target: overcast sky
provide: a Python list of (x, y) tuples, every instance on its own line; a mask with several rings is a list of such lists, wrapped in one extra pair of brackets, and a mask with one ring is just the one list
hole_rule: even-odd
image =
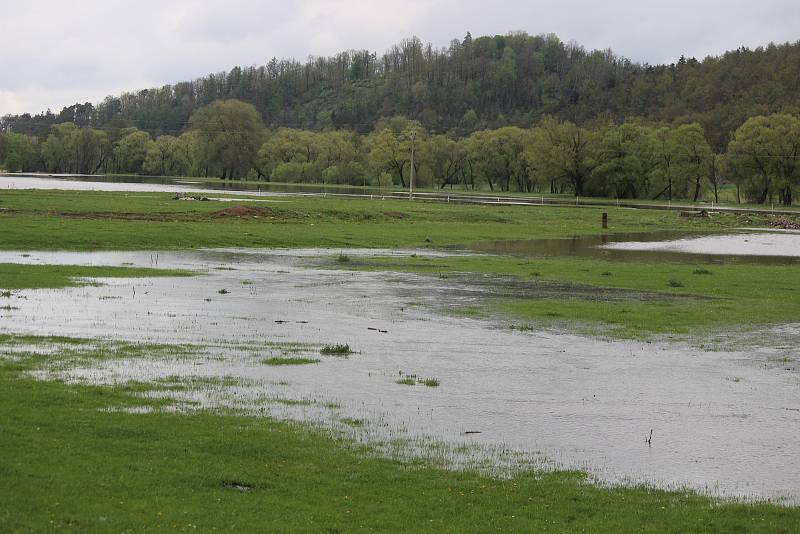
[(564, 41), (574, 40), (588, 48), (610, 49), (633, 60), (652, 63), (672, 62), (682, 54), (702, 58), (744, 45), (749, 47), (800, 40), (800, 0), (493, 0), (397, 0), (393, 1), (319, 0), (206, 0), (0, 0), (0, 114), (55, 110), (78, 101), (99, 102), (108, 94), (188, 80), (237, 65), (264, 64), (270, 57), (306, 59), (310, 55), (329, 55), (348, 48), (369, 49), (381, 53), (404, 37), (415, 36), (440, 48), (469, 31), (475, 36), (500, 34), (520, 30), (533, 34), (556, 33)]

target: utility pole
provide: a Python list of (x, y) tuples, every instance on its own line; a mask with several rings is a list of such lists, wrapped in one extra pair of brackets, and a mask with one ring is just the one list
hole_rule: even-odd
[(412, 200), (413, 198), (414, 174), (415, 174), (414, 160), (415, 156), (415, 148), (416, 132), (412, 130), (411, 135), (411, 157), (410, 180), (410, 184), (409, 199)]

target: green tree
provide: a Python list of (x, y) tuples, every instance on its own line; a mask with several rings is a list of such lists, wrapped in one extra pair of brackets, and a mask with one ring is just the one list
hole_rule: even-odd
[[(379, 174), (384, 171), (392, 173), (402, 187), (406, 188), (406, 180), (409, 170), (411, 155), (412, 135), (416, 136), (416, 143), (421, 146), (425, 132), (420, 123), (409, 120), (404, 117), (393, 117), (394, 118), (379, 123), (374, 131), (367, 138), (366, 143), (371, 171), (375, 174)], [(415, 162), (415, 170), (418, 171), (419, 164)]]
[(252, 167), (263, 139), (264, 130), (261, 116), (254, 106), (238, 100), (220, 100), (198, 110), (190, 118), (190, 129), (196, 133), (197, 155), (200, 165), (206, 170), (206, 175), (215, 174), (223, 179), (243, 177)]
[(791, 205), (793, 200), (793, 188), (797, 186), (800, 179), (800, 118), (787, 114), (774, 114), (774, 115), (752, 117), (736, 130), (728, 149), (728, 165), (737, 183), (744, 191), (747, 199), (759, 203), (764, 203), (776, 192), (783, 205)]
[(651, 173), (657, 168), (660, 162), (659, 157), (658, 142), (654, 128), (634, 123), (625, 123), (619, 126), (610, 126), (601, 131), (597, 151), (597, 164), (593, 172), (593, 181), (590, 194), (620, 198), (640, 198), (649, 194)]
[(143, 167), (148, 151), (153, 143), (149, 135), (145, 132), (136, 130), (124, 136), (115, 147), (114, 152), (118, 171), (125, 173), (139, 174), (143, 172)]
[(23, 134), (8, 132), (3, 135), (4, 139), (3, 143), (5, 152), (4, 165), (9, 172), (27, 172), (32, 170), (36, 167), (37, 151), (33, 138)]

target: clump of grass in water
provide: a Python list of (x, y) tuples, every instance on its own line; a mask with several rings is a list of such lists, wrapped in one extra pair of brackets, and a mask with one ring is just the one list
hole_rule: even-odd
[(421, 378), (416, 375), (412, 374), (407, 375), (403, 376), (403, 372), (400, 371), (401, 378), (394, 382), (400, 385), (414, 386), (419, 384), (423, 385), (427, 387), (436, 387), (440, 386), (440, 381), (436, 378)]
[(348, 355), (353, 353), (353, 352), (348, 344), (336, 344), (334, 345), (326, 345), (320, 349), (320, 354), (325, 355)]
[(684, 285), (680, 280), (674, 279), (670, 279), (667, 283), (669, 287), (677, 288), (684, 287)]
[(342, 418), (341, 422), (349, 426), (357, 428), (362, 427), (366, 425), (366, 421), (364, 419)]
[(273, 357), (268, 359), (262, 360), (262, 364), (273, 366), (305, 365), (321, 363), (319, 359), (298, 357), (280, 358), (282, 357)]
[(709, 270), (705, 269), (697, 269), (693, 271), (693, 274), (698, 275), (710, 275), (713, 273)]
[(336, 262), (344, 264), (349, 263), (351, 262), (351, 258), (343, 253), (339, 252), (341, 253), (336, 257)]
[(228, 290), (223, 288), (218, 291), (219, 294), (226, 294), (231, 293)]

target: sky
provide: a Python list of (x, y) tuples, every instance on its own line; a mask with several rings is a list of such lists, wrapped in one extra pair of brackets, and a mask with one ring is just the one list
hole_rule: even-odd
[(535, 34), (556, 33), (564, 42), (574, 41), (589, 49), (607, 49), (638, 62), (671, 63), (681, 56), (703, 58), (743, 46), (749, 47), (800, 40), (800, 0), (493, 0), (379, 0), (367, 1), (345, 0), (204, 0), (0, 0), (0, 115), (61, 109), (76, 102), (100, 102), (106, 95), (189, 80), (238, 65), (261, 65), (273, 57), (304, 60), (310, 56), (325, 56), (349, 49), (367, 49), (381, 53), (402, 39), (415, 36), (440, 48), (469, 31), (474, 37), (520, 31)]

